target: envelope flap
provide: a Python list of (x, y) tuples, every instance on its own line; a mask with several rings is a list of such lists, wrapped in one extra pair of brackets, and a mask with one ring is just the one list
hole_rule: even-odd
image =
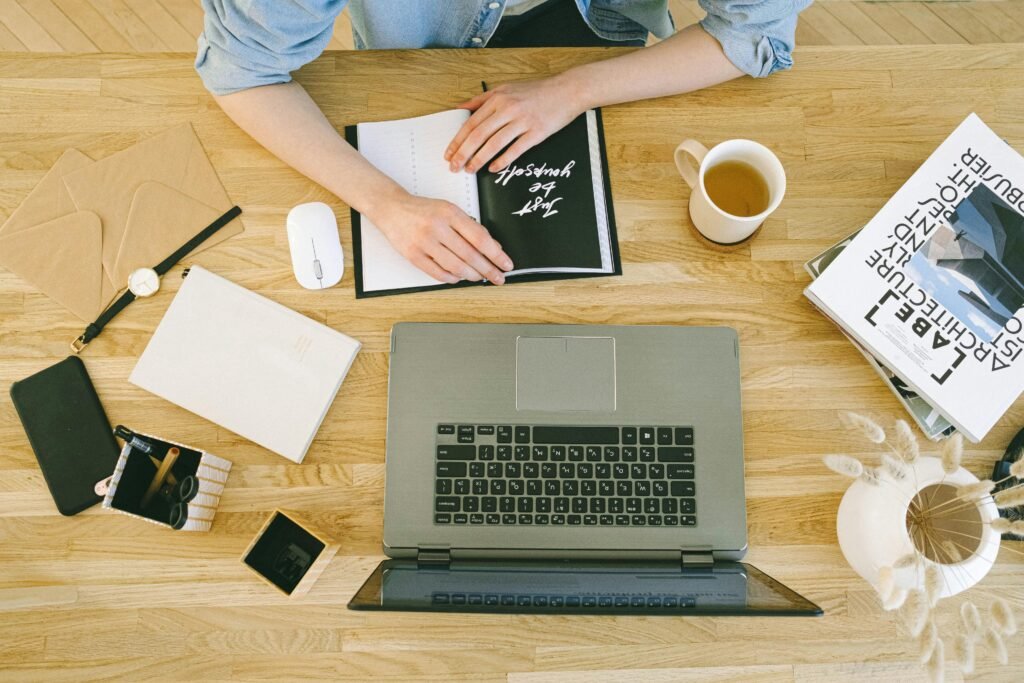
[[(122, 241), (116, 257), (113, 274), (116, 283), (126, 282), (131, 272), (140, 267), (153, 267), (222, 215), (223, 211), (207, 205), (172, 187), (156, 181), (143, 182), (136, 192), (131, 204)], [(196, 253), (242, 232), (242, 224), (236, 220), (223, 227), (214, 235), (191, 253)]]
[(68, 309), (82, 320), (93, 321), (102, 310), (101, 285), (103, 276), (101, 263), (102, 231), (100, 220), (94, 213), (82, 211), (66, 215), (30, 228), (0, 236), (0, 265), (13, 272)]
[(64, 175), (83, 168), (94, 163), (88, 156), (76, 149), (67, 149), (20, 205), (0, 228), (0, 235), (8, 235), (28, 229), (62, 216), (73, 213), (77, 210), (62, 180)]

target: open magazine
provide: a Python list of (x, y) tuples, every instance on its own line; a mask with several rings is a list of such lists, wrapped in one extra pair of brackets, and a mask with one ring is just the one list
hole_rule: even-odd
[[(905, 384), (902, 380), (855, 340), (847, 335), (854, 346), (868, 360), (869, 364), (881, 377), (910, 414), (925, 435), (932, 440), (938, 440), (946, 438), (956, 431), (954, 426), (938, 411)], [(859, 232), (859, 230), (805, 263), (805, 269), (813, 278), (817, 278), (835, 259)]]
[(865, 349), (972, 441), (980, 441), (1024, 389), (1024, 206), (1024, 159), (972, 113), (936, 150), (805, 291), (806, 296)]

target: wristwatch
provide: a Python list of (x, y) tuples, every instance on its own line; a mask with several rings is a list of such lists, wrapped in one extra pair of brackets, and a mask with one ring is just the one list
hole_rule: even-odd
[(150, 297), (160, 289), (160, 277), (168, 271), (182, 259), (241, 213), (239, 206), (234, 206), (153, 268), (140, 268), (132, 272), (129, 276), (126, 290), (92, 323), (87, 326), (84, 332), (71, 343), (71, 349), (76, 354), (80, 353), (88, 344), (100, 334), (105, 326), (119, 313), (137, 298)]

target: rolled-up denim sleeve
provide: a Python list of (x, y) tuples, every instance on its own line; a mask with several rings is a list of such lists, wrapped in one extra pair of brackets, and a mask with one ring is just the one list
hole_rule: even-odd
[(754, 77), (763, 77), (792, 66), (792, 54), (795, 44), (795, 33), (798, 13), (811, 4), (811, 0), (699, 0), (699, 4), (708, 14), (699, 24), (720, 43), (726, 55), (737, 68)]
[(331, 38), (334, 22), (348, 0), (201, 0), (205, 15), (203, 33), (199, 36), (195, 67), (207, 89), (213, 94), (224, 95), (254, 87), (291, 81), (291, 72), (320, 56)]

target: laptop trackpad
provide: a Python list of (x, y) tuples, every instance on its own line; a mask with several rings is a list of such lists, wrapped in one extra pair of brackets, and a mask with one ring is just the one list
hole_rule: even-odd
[(516, 410), (553, 411), (589, 411), (612, 412), (616, 407), (615, 351), (614, 337), (517, 337), (516, 390)]

